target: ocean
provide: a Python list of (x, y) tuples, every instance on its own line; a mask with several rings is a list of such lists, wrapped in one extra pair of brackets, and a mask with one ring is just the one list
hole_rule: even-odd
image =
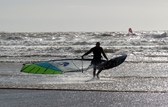
[[(126, 32), (0, 32), (0, 87), (3, 88), (24, 88), (57, 89), (63, 89), (100, 90), (123, 91), (168, 91), (168, 85), (167, 87), (168, 79), (168, 31), (135, 31), (134, 34), (129, 34)], [(101, 79), (96, 81), (86, 82), (88, 80), (92, 77), (92, 70), (83, 73), (79, 72), (68, 73), (60, 75), (29, 74), (24, 73), (20, 72), (22, 64), (37, 61), (46, 61), (56, 59), (77, 58), (81, 58), (82, 55), (92, 47), (95, 46), (95, 42), (100, 42), (108, 58), (110, 59), (114, 57), (121, 52), (126, 53), (128, 56), (125, 62), (121, 65), (115, 68), (108, 70), (103, 71), (100, 75)], [(91, 59), (92, 55), (89, 55), (87, 57)]]
[(54, 59), (63, 58), (77, 58), (81, 57), (81, 55), (95, 45), (96, 42), (100, 42), (106, 53), (109, 58), (113, 57), (115, 53), (120, 51), (122, 52), (126, 52), (128, 55), (127, 61), (140, 61), (145, 62), (143, 61), (154, 62), (167, 61), (167, 57), (168, 55), (167, 51), (168, 39), (167, 31), (139, 31), (132, 35), (127, 34), (127, 32), (57, 32), (35, 33), (31, 33), (27, 32), (19, 33), (0, 32), (0, 62), (18, 62), (37, 61)]

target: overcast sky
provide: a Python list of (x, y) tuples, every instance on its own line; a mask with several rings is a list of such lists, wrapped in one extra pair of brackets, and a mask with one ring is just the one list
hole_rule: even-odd
[(42, 32), (71, 31), (127, 31), (130, 26), (134, 30), (168, 30), (168, 0), (0, 0), (0, 31), (23, 32), (39, 32), (44, 31)]

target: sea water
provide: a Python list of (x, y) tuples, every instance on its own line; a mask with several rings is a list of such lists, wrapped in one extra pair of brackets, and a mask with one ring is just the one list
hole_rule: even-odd
[[(126, 60), (122, 65), (112, 69), (104, 71), (100, 74), (101, 81), (96, 82), (103, 83), (111, 83), (114, 90), (121, 90), (121, 91), (125, 89), (134, 91), (142, 89), (147, 90), (167, 91), (168, 89), (167, 85), (168, 69), (168, 35), (168, 31), (137, 31), (133, 34), (129, 34), (126, 32), (0, 32), (0, 63), (1, 61), (0, 70), (0, 74), (1, 78), (0, 80), (1, 84), (5, 83), (10, 84), (16, 83), (17, 84), (24, 82), (24, 83), (35, 84), (60, 84), (69, 83), (73, 84), (78, 83), (82, 83), (86, 81), (92, 77), (92, 70), (82, 73), (67, 73), (62, 75), (58, 75), (28, 74), (20, 72), (21, 66), (23, 63), (27, 63), (37, 61), (44, 61), (56, 59), (77, 58), (81, 58), (82, 55), (92, 47), (95, 46), (95, 42), (100, 42), (108, 58), (110, 59), (116, 56), (117, 54), (122, 52), (127, 54), (128, 56)], [(93, 55), (88, 55), (87, 57), (91, 58)], [(123, 85), (127, 83), (127, 88)]]

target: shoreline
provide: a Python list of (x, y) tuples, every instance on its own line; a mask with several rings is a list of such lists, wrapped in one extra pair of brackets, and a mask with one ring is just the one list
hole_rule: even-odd
[(91, 80), (92, 76), (92, 71), (84, 72), (85, 73), (78, 72), (74, 73), (68, 73), (56, 75), (32, 74), (24, 73), (20, 72), (21, 67), (23, 63), (0, 63), (0, 89), (19, 89), (40, 90), (54, 90), (85, 91), (92, 91), (113, 92), (154, 92), (167, 93), (168, 91), (168, 75), (165, 75), (167, 68), (168, 70), (167, 63), (138, 63), (140, 64), (134, 63), (125, 63), (118, 67), (102, 72), (100, 76), (100, 80)]

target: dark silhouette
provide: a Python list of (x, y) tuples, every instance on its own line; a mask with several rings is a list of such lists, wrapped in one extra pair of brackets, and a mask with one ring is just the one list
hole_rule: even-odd
[(107, 61), (108, 59), (105, 53), (104, 52), (103, 48), (99, 46), (101, 45), (99, 44), (101, 43), (97, 42), (95, 47), (92, 48), (87, 52), (83, 55), (82, 56), (82, 60), (84, 56), (90, 54), (92, 51), (93, 55), (93, 58), (91, 62), (91, 65), (93, 65), (93, 77), (97, 76), (98, 79), (99, 77), (99, 73), (101, 72), (100, 69), (96, 75), (96, 69), (98, 65), (102, 63), (102, 59), (101, 61), (102, 57), (102, 53), (103, 55), (106, 59)]
[(128, 31), (129, 34), (133, 34), (133, 32), (131, 28), (129, 28)]

